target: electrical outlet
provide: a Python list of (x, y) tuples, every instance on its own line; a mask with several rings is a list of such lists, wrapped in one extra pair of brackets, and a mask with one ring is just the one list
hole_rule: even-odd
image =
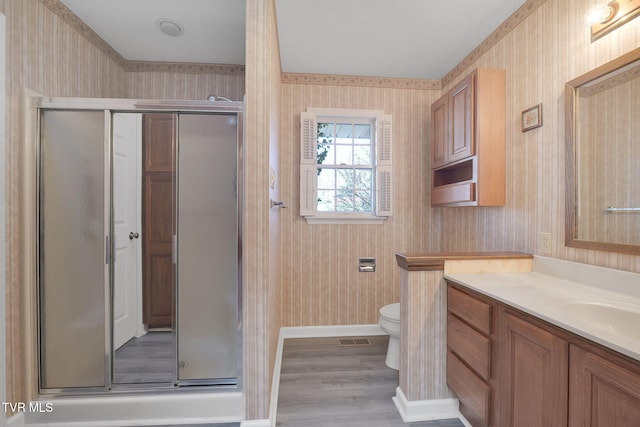
[(543, 256), (552, 256), (552, 237), (551, 233), (539, 232), (538, 252)]

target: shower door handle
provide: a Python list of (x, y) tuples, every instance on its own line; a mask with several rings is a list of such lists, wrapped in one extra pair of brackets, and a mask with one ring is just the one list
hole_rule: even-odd
[(173, 264), (177, 264), (177, 235), (174, 234), (172, 237), (172, 262)]
[(139, 237), (139, 233), (135, 232), (130, 232), (129, 235), (129, 239), (131, 240), (140, 238)]

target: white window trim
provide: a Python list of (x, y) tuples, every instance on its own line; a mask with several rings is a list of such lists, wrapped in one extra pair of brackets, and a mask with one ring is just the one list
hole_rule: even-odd
[(303, 216), (308, 224), (351, 224), (355, 223), (362, 224), (380, 224), (385, 222), (389, 218), (385, 216), (378, 216), (366, 213), (348, 213), (328, 212), (324, 212), (315, 216)]
[[(300, 145), (301, 149), (300, 166), (300, 215), (304, 217), (308, 224), (380, 224), (387, 220), (392, 214), (392, 117), (380, 110), (362, 110), (315, 108), (307, 108), (306, 112), (301, 114)], [(375, 188), (376, 213), (346, 213), (317, 211), (317, 165), (316, 160), (317, 128), (318, 116), (324, 120), (343, 119), (362, 119), (375, 122), (375, 138), (376, 162), (374, 166), (376, 183)]]

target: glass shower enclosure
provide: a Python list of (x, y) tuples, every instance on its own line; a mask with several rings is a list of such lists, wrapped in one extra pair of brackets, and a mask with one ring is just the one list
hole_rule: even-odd
[[(242, 102), (97, 100), (90, 103), (76, 99), (43, 98), (38, 107), (38, 286), (37, 291), (39, 388), (41, 394), (95, 393), (116, 390), (175, 389), (200, 387), (241, 388), (241, 300)], [(171, 127), (170, 177), (154, 189), (141, 183), (143, 163), (157, 154), (156, 142), (140, 124), (143, 118), (156, 114), (168, 115), (175, 126)], [(170, 303), (170, 324), (160, 329), (144, 322), (144, 306), (152, 296), (141, 287), (143, 272), (146, 291), (160, 277), (166, 278), (165, 296)], [(152, 222), (140, 230), (140, 218), (159, 206), (147, 202), (152, 191), (163, 197), (169, 212), (166, 225)], [(155, 259), (143, 234), (165, 229), (168, 256)], [(156, 364), (166, 369), (162, 376), (144, 377), (139, 370)], [(123, 366), (139, 376), (116, 376), (116, 366)], [(130, 130), (120, 129), (120, 123), (131, 123)], [(147, 151), (143, 153), (140, 147), (144, 137)]]

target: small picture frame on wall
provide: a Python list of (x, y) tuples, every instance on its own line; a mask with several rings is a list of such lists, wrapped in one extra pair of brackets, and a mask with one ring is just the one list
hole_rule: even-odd
[(542, 105), (541, 103), (523, 111), (522, 112), (522, 133), (542, 126)]

